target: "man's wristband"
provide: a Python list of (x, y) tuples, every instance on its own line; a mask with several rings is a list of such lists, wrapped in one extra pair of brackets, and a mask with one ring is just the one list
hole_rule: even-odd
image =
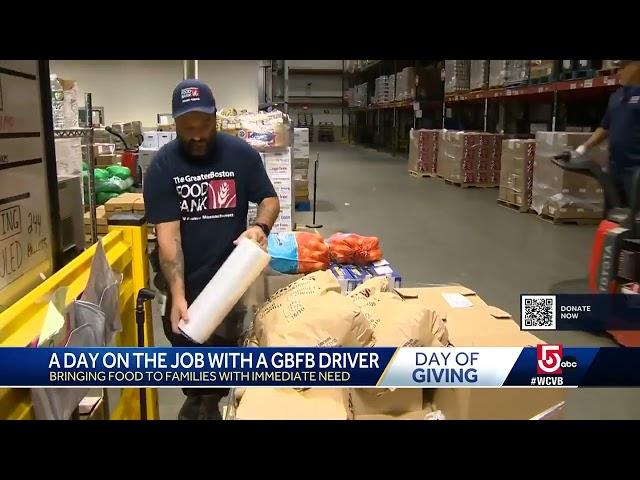
[(265, 235), (265, 236), (269, 236), (270, 232), (270, 229), (266, 224), (262, 223), (253, 223), (252, 226), (256, 226), (260, 228), (261, 228)]

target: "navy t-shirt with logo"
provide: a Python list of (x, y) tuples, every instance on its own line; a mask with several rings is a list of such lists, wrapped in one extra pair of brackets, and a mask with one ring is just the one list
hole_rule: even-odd
[(144, 198), (147, 217), (150, 223), (155, 224), (180, 220), (181, 236), (185, 267), (185, 290), (187, 302), (192, 303), (235, 247), (233, 242), (247, 227), (248, 202), (260, 203), (265, 198), (277, 196), (258, 153), (242, 139), (219, 132), (210, 150), (204, 157), (193, 157), (185, 153), (177, 140), (173, 140), (158, 151), (144, 177)]
[(609, 144), (611, 159), (611, 169), (613, 173), (622, 173), (630, 169), (640, 167), (640, 86), (624, 86), (611, 95), (605, 115), (600, 126), (609, 131)]

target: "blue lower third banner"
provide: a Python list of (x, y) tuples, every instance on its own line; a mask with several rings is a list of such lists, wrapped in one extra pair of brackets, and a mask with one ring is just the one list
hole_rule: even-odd
[(634, 294), (571, 294), (537, 295), (522, 294), (521, 299), (521, 330), (559, 330), (600, 332), (605, 331), (619, 331), (640, 330), (640, 295)]
[(400, 387), (419, 388), (442, 387), (464, 388), (473, 387), (624, 387), (640, 386), (640, 348), (573, 348), (545, 343), (534, 348), (507, 347), (451, 348), (169, 348), (0, 348), (0, 387), (22, 388), (37, 387), (130, 387), (242, 387), (246, 386), (283, 387)]

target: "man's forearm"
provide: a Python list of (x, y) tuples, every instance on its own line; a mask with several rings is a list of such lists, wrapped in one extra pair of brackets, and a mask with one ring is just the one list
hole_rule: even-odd
[(608, 131), (601, 127), (598, 127), (596, 130), (584, 144), (585, 148), (589, 149), (598, 145), (604, 141), (608, 136)]
[(160, 250), (159, 254), (160, 260), (160, 266), (163, 274), (170, 287), (171, 294), (174, 296), (185, 296), (184, 273), (184, 258), (180, 238), (175, 238), (159, 246)]
[(270, 197), (264, 199), (258, 206), (257, 210), (256, 223), (262, 223), (268, 225), (269, 228), (273, 227), (273, 225), (278, 217), (280, 210), (280, 206), (278, 197)]

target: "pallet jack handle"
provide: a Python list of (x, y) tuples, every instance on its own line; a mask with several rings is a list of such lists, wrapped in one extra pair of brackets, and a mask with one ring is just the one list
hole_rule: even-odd
[[(136, 301), (136, 313), (137, 335), (137, 347), (145, 347), (145, 333), (144, 329), (145, 319), (145, 304), (146, 302), (155, 298), (155, 292), (147, 288), (143, 288), (139, 290)], [(147, 402), (146, 389), (141, 387), (140, 392), (140, 416), (141, 420), (147, 420)]]

